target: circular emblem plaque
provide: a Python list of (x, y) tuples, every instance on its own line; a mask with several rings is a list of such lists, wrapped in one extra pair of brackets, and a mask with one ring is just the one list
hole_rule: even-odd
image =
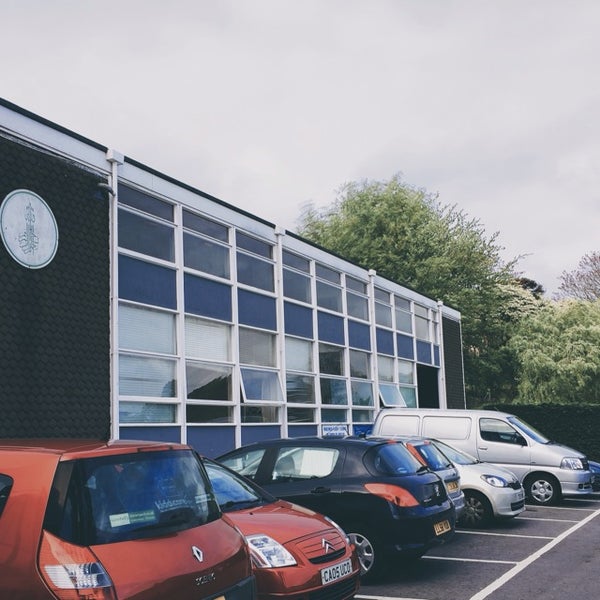
[(58, 227), (52, 211), (44, 200), (38, 195), (28, 190), (20, 189), (7, 194), (0, 207), (0, 235), (7, 250), (14, 260), (25, 267), (33, 269), (43, 268), (53, 260), (58, 248)]

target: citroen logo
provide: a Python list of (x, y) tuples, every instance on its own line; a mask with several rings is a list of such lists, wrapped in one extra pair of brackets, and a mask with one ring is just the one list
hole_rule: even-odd
[(203, 562), (203, 552), (196, 546), (192, 546), (191, 550), (193, 555), (198, 561), (199, 562)]
[(335, 549), (333, 545), (325, 539), (323, 537), (322, 542), (322, 547), (325, 551), (326, 554), (330, 552), (333, 552)]

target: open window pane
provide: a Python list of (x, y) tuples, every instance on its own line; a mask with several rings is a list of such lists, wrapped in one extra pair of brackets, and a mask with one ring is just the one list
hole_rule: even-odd
[(247, 401), (260, 400), (282, 402), (283, 396), (279, 379), (276, 372), (268, 371), (264, 371), (253, 369), (241, 368), (243, 398)]
[(214, 365), (199, 363), (187, 362), (186, 367), (187, 399), (232, 401), (232, 368), (227, 366)]

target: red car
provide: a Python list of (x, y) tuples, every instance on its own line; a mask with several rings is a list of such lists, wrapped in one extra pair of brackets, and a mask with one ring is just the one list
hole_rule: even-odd
[(249, 544), (256, 578), (258, 598), (262, 600), (345, 600), (353, 597), (358, 590), (360, 568), (354, 547), (345, 534), (333, 521), (316, 512), (275, 498), (257, 485), (219, 463), (205, 459), (204, 463), (221, 508), (246, 537)]
[(230, 521), (222, 516), (203, 466), (193, 449), (183, 445), (140, 442), (97, 442), (70, 440), (0, 440), (0, 598), (14, 600), (145, 600), (186, 599), (243, 600), (255, 598), (255, 579), (252, 572), (247, 543)]

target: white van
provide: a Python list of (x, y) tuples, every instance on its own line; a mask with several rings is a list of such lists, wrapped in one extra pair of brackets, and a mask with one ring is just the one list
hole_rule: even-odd
[(591, 473), (587, 459), (582, 453), (552, 441), (516, 416), (506, 413), (488, 410), (461, 410), (392, 408), (379, 410), (372, 429), (372, 435), (390, 437), (397, 435), (418, 435), (442, 440), (473, 455), (482, 461), (496, 464), (513, 471), (522, 482), (528, 497), (533, 503), (546, 505), (558, 502), (562, 496), (577, 496), (591, 493)]

